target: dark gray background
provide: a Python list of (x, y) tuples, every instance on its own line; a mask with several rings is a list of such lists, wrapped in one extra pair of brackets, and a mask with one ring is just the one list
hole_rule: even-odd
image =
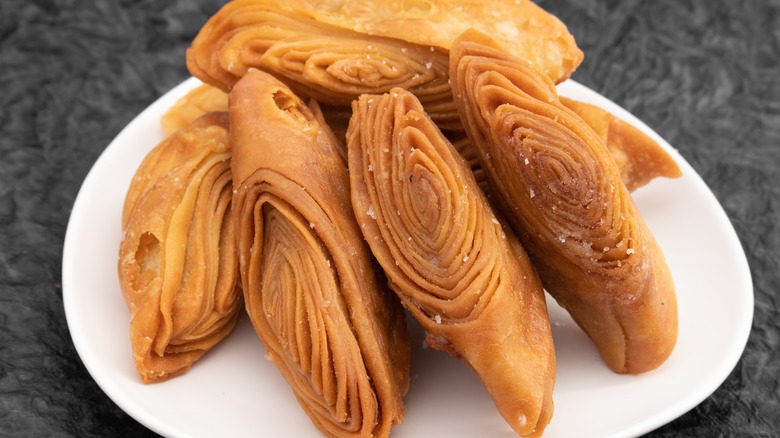
[[(62, 245), (70, 210), (85, 175), (112, 138), (143, 108), (185, 78), (184, 49), (220, 1), (1, 0), (0, 5), (0, 436), (154, 436), (115, 406), (94, 383), (80, 361), (71, 342), (62, 307), (61, 272)], [(777, 308), (780, 285), (780, 0), (691, 0), (550, 0), (539, 2), (565, 22), (587, 56), (574, 78), (625, 107), (674, 145), (712, 188), (731, 220), (747, 253), (755, 288), (755, 318), (745, 354), (724, 384), (698, 407), (648, 436), (655, 437), (780, 436), (780, 316)]]

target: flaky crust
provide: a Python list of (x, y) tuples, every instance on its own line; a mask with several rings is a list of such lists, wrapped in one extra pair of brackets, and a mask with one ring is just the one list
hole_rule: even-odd
[(486, 175), (495, 202), (504, 213), (532, 258), (546, 288), (593, 340), (607, 365), (618, 373), (641, 373), (655, 368), (665, 361), (675, 345), (677, 333), (676, 299), (672, 278), (660, 248), (639, 214), (615, 162), (601, 139), (582, 119), (560, 102), (553, 83), (526, 63), (513, 57), (485, 35), (475, 32), (466, 32), (451, 51), (451, 75), (456, 103)]
[(682, 175), (679, 166), (663, 148), (654, 140), (632, 125), (600, 107), (568, 98), (560, 97), (560, 102), (574, 112), (598, 134), (616, 162), (623, 182), (629, 191), (633, 191), (643, 186), (658, 177), (677, 178)]
[(238, 265), (235, 252), (231, 204), (230, 144), (228, 138), (228, 121), (226, 113), (213, 113), (204, 116), (169, 137), (149, 153), (136, 173), (126, 196), (123, 214), (123, 238), (120, 244), (118, 268), (121, 289), (131, 312), (130, 339), (136, 366), (144, 382), (162, 381), (187, 371), (194, 362), (229, 333), (235, 324), (242, 303), (238, 280)]
[(320, 21), (362, 33), (391, 37), (426, 46), (432, 46), (449, 50), (458, 35), (470, 28), (476, 29), (502, 42), (511, 53), (522, 58), (550, 77), (556, 83), (566, 80), (582, 61), (584, 55), (563, 23), (530, 0), (501, 0), (488, 2), (481, 0), (422, 0), (400, 1), (368, 0), (308, 0), (300, 3), (310, 10), (316, 11), (316, 17)]
[(287, 87), (267, 74), (252, 69), (237, 83), (230, 94), (231, 140), (236, 148), (233, 158), (235, 215), (241, 275), (247, 310), (254, 327), (270, 358), (290, 385), (300, 404), (320, 431), (328, 436), (387, 436), (392, 426), (402, 421), (404, 408), (402, 398), (409, 385), (409, 347), (403, 310), (372, 265), (369, 250), (362, 238), (350, 208), (347, 170), (329, 133), (324, 129), (311, 110)]
[(445, 50), (415, 44), (402, 40), (357, 32), (344, 27), (319, 21), (317, 9), (302, 1), (282, 2), (266, 0), (237, 0), (226, 4), (203, 26), (187, 53), (187, 65), (193, 75), (208, 83), (227, 91), (251, 68), (261, 69), (284, 81), (298, 94), (315, 99), (324, 104), (348, 107), (353, 99), (364, 93), (384, 92), (394, 87), (402, 87), (414, 91), (438, 123), (453, 125), (457, 124), (457, 113), (451, 98), (450, 88), (447, 82), (448, 56)]
[(413, 95), (405, 90), (395, 89), (385, 95), (365, 95), (355, 102), (347, 136), (353, 210), (366, 240), (386, 274), (392, 289), (427, 331), (427, 343), (464, 361), (477, 374), (488, 390), (501, 414), (519, 435), (540, 435), (549, 422), (553, 411), (552, 394), (555, 377), (555, 358), (544, 294), (539, 280), (525, 252), (511, 233), (505, 231), (478, 187), (467, 165), (424, 112), (423, 108)]
[(557, 82), (566, 79), (582, 61), (582, 53), (562, 22), (528, 0), (506, 1), (498, 8), (494, 2), (460, 1), (424, 1), (413, 4), (380, 1), (254, 0), (234, 0), (222, 7), (202, 28), (187, 51), (187, 66), (191, 73), (205, 82), (227, 91), (251, 68), (261, 69), (284, 81), (298, 94), (315, 99), (324, 104), (346, 106), (361, 94), (381, 94), (395, 87), (405, 88), (416, 95), (434, 121), (443, 129), (454, 129), (459, 126), (457, 112), (452, 101), (447, 74), (448, 51), (454, 38), (465, 29), (478, 27), (511, 44), (517, 54), (539, 66)]
[[(682, 176), (677, 164), (671, 157), (658, 143), (634, 126), (600, 107), (572, 99), (560, 97), (561, 102), (577, 114), (601, 137), (619, 167), (622, 180), (629, 190), (633, 191), (658, 177), (675, 178)], [(227, 111), (227, 93), (216, 87), (202, 83), (177, 101), (175, 105), (166, 112), (161, 121), (164, 132), (170, 134), (187, 125), (199, 117), (209, 112), (220, 111)], [(471, 145), (469, 138), (462, 130), (462, 126), (458, 122), (458, 126), (450, 125), (451, 130), (447, 134), (454, 147), (468, 163), (474, 174), (480, 187), (487, 192), (489, 188), (477, 156)], [(334, 133), (337, 143), (343, 145), (351, 112), (351, 108), (328, 106), (323, 108), (318, 104), (312, 110), (323, 121), (322, 125), (330, 127)], [(339, 155), (346, 161), (346, 147), (339, 148)]]
[(220, 89), (206, 84), (200, 84), (175, 102), (173, 106), (166, 111), (163, 115), (160, 122), (164, 133), (169, 135), (180, 129), (189, 125), (201, 116), (211, 112), (227, 112), (228, 95)]

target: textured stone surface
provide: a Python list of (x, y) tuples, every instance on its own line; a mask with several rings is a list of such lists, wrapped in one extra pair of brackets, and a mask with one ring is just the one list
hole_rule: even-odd
[[(188, 76), (182, 53), (206, 18), (219, 7), (220, 1), (4, 0), (0, 4), (0, 436), (155, 436), (119, 410), (100, 390), (83, 367), (70, 340), (62, 306), (61, 253), (69, 213), (83, 178), (106, 145), (141, 109)], [(780, 316), (778, 308), (780, 293), (780, 43), (780, 0), (693, 0), (546, 0), (539, 3), (565, 21), (587, 56), (574, 78), (629, 110), (673, 144), (703, 177), (727, 212), (747, 252), (755, 288), (755, 318), (746, 351), (728, 380), (710, 397), (687, 414), (647, 436), (655, 437), (780, 436)]]

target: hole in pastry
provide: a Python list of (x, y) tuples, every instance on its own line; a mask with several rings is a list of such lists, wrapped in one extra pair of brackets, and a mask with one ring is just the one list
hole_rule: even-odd
[(290, 94), (284, 90), (277, 90), (273, 95), (273, 99), (275, 104), (279, 109), (298, 122), (305, 124), (310, 121), (306, 111), (302, 110), (303, 104), (296, 96)]
[(135, 260), (139, 268), (139, 274), (133, 282), (134, 289), (138, 290), (147, 284), (152, 280), (157, 277), (159, 272), (161, 263), (160, 256), (160, 241), (151, 232), (146, 232), (141, 235), (139, 239), (139, 243), (135, 253)]

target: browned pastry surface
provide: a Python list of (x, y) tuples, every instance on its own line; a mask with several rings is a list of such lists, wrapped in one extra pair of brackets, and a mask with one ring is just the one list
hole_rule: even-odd
[(545, 287), (593, 340), (606, 364), (618, 373), (640, 373), (654, 369), (666, 360), (675, 345), (677, 334), (676, 298), (672, 278), (660, 248), (640, 216), (626, 187), (622, 182), (619, 169), (603, 141), (582, 119), (560, 102), (553, 83), (526, 63), (512, 56), (485, 35), (471, 30), (461, 37), (451, 52), (451, 74), (455, 98), (465, 126), (487, 176), (494, 202), (505, 215), (535, 263)]
[(682, 175), (678, 165), (671, 157), (657, 142), (629, 123), (618, 118), (609, 112), (597, 106), (565, 97), (560, 97), (560, 102), (581, 117), (602, 139), (616, 163), (620, 171), (621, 179), (629, 191), (633, 191), (658, 177), (676, 178)]
[(552, 392), (555, 379), (555, 356), (543, 289), (527, 255), (511, 232), (506, 232), (490, 207), (465, 162), (427, 116), (418, 100), (406, 90), (396, 89), (385, 95), (365, 95), (355, 102), (347, 137), (353, 209), (364, 236), (387, 276), (392, 289), (427, 331), (427, 343), (462, 360), (479, 376), (502, 415), (519, 435), (539, 436), (549, 422), (553, 411)]
[(191, 90), (184, 96), (175, 102), (175, 104), (165, 112), (161, 119), (161, 126), (165, 134), (169, 135), (182, 128), (187, 126), (199, 117), (210, 112), (220, 111), (227, 112), (228, 97), (226, 93), (220, 89), (206, 84), (201, 84)]
[(234, 326), (242, 303), (238, 280), (238, 265), (235, 253), (231, 200), (230, 143), (228, 137), (228, 118), (226, 113), (214, 113), (203, 116), (166, 139), (148, 154), (136, 173), (125, 200), (123, 216), (123, 238), (120, 245), (118, 270), (121, 288), (131, 312), (130, 336), (136, 367), (145, 382), (162, 381), (187, 371), (196, 360), (228, 334)]
[(265, 0), (234, 0), (223, 7), (203, 26), (187, 53), (187, 65), (191, 73), (205, 82), (227, 91), (251, 68), (261, 69), (285, 81), (296, 93), (316, 99), (323, 104), (346, 106), (359, 95), (386, 92), (396, 86), (414, 92), (439, 127), (456, 129), (459, 125), (457, 112), (452, 101), (447, 74), (448, 51), (452, 41), (461, 31), (475, 25), (512, 44), (518, 55), (533, 62), (558, 81), (566, 79), (580, 63), (583, 55), (563, 23), (530, 1), (507, 2), (499, 8), (490, 3), (470, 1), (444, 2), (422, 2), (412, 5), (381, 1), (318, 1), (296, 0), (280, 2)]
[[(619, 168), (623, 182), (631, 192), (658, 177), (676, 178), (681, 176), (680, 169), (668, 153), (656, 142), (637, 128), (600, 107), (565, 97), (560, 97), (561, 102), (577, 114), (602, 137)], [(176, 102), (165, 114), (161, 122), (165, 132), (170, 133), (190, 123), (199, 116), (212, 111), (227, 111), (227, 94), (220, 89), (207, 84), (201, 84)], [(483, 190), (489, 190), (477, 156), (467, 136), (460, 125), (447, 132), (455, 148), (466, 160), (474, 173), (478, 183)], [(315, 111), (324, 121), (323, 125), (331, 128), (339, 144), (343, 144), (348, 123), (351, 116), (351, 108), (335, 106), (322, 106), (318, 104)], [(339, 153), (346, 161), (346, 147), (339, 149)]]
[(401, 1), (365, 0), (304, 0), (294, 4), (305, 10), (312, 10), (319, 21), (369, 35), (386, 36), (421, 45), (438, 47), (449, 50), (457, 36), (469, 28), (474, 28), (499, 40), (513, 53), (537, 67), (557, 83), (569, 77), (582, 61), (583, 55), (565, 25), (554, 16), (529, 0), (499, 0), (488, 2), (480, 0), (423, 0)]
[(351, 211), (347, 170), (332, 136), (311, 110), (285, 85), (259, 70), (252, 70), (237, 83), (230, 94), (231, 139), (235, 149), (232, 163), (234, 175), (236, 226), (241, 277), (247, 310), (254, 327), (270, 358), (290, 385), (302, 407), (322, 433), (328, 436), (387, 436), (392, 426), (402, 421), (404, 409), (402, 398), (409, 385), (409, 347), (403, 310), (372, 263), (369, 249), (363, 239)]

